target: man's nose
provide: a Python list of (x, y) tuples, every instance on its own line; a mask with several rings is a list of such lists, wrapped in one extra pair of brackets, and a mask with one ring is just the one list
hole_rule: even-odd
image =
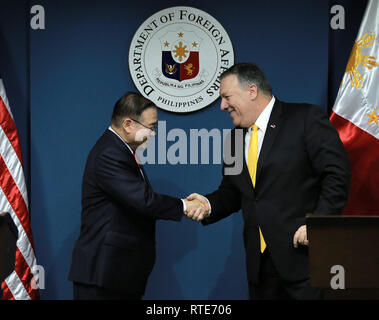
[(228, 108), (228, 104), (226, 100), (225, 99), (221, 99), (220, 111), (221, 110), (226, 110)]

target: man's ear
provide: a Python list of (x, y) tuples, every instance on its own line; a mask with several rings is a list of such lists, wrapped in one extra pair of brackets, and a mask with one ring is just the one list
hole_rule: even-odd
[(128, 117), (124, 119), (122, 123), (122, 126), (124, 130), (128, 133), (130, 132), (133, 121)]
[(258, 94), (258, 88), (256, 84), (250, 84), (248, 88), (250, 98), (252, 99), (250, 100), (255, 100), (257, 98)]

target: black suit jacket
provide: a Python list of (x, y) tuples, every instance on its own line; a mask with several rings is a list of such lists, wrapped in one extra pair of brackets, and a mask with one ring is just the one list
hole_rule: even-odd
[[(284, 103), (276, 100), (268, 124), (258, 161), (257, 170), (256, 185), (254, 190), (243, 152), (236, 158), (243, 162), (242, 173), (235, 175), (225, 175), (225, 170), (228, 166), (224, 162), (223, 179), (218, 190), (206, 196), (210, 202), (212, 210), (210, 217), (204, 220), (204, 224), (213, 223), (233, 213), (242, 209), (244, 221), (244, 243), (246, 251), (247, 279), (257, 284), (260, 258), (260, 244), (258, 226), (260, 226), (273, 260), (282, 279), (286, 281), (299, 281), (309, 278), (308, 248), (304, 246), (295, 249), (293, 245), (293, 237), (298, 228), (305, 223), (306, 213), (321, 214), (341, 214), (348, 198), (351, 175), (348, 157), (336, 131), (321, 108), (307, 104)], [(236, 150), (236, 143), (240, 144), (240, 150), (244, 150), (244, 135), (236, 142), (236, 128), (231, 133), (232, 150)]]
[(133, 295), (142, 295), (145, 290), (147, 279), (153, 267), (155, 259), (155, 227), (156, 219), (167, 219), (179, 221), (183, 215), (183, 205), (181, 200), (154, 192), (142, 167), (143, 177), (132, 153), (119, 137), (107, 129), (89, 154), (84, 172), (82, 188), (82, 214), (80, 235), (73, 250), (69, 280), (87, 284), (94, 284), (109, 289)]

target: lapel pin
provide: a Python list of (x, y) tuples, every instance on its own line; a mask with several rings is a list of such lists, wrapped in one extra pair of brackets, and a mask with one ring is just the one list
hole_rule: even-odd
[(276, 128), (276, 125), (275, 124), (271, 124), (270, 127), (274, 129)]

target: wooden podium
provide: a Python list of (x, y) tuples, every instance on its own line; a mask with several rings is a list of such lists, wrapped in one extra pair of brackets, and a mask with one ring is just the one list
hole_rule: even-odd
[[(353, 216), (322, 216), (310, 215), (306, 217), (307, 229), (307, 234), (309, 242), (309, 254), (311, 281), (311, 286), (314, 287), (324, 288), (324, 299), (379, 299), (379, 217)], [(333, 277), (340, 277), (344, 275), (344, 289), (333, 289)]]
[(0, 215), (0, 284), (12, 273), (15, 267), (16, 244), (18, 236), (18, 232), (17, 228), (12, 219), (9, 213), (2, 212)]

